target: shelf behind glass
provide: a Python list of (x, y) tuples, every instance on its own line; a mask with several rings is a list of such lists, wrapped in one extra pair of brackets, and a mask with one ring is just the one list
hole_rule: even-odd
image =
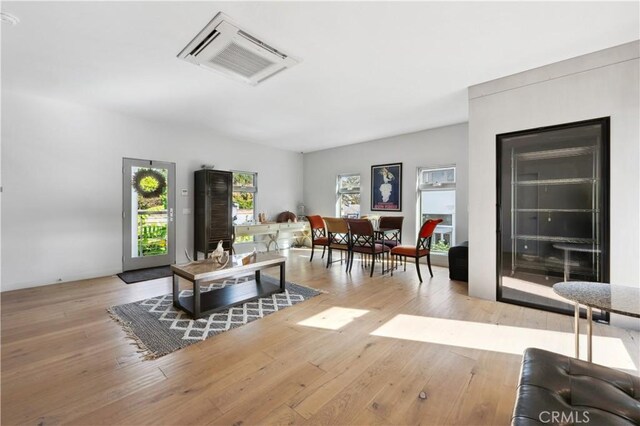
[(512, 239), (528, 240), (535, 241), (563, 242), (566, 243), (587, 244), (591, 244), (596, 243), (595, 239), (588, 238), (570, 237), (555, 236), (533, 235), (513, 235)]

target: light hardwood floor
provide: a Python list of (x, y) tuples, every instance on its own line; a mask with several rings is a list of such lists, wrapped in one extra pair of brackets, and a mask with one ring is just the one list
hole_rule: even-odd
[[(301, 304), (152, 361), (143, 361), (120, 327), (108, 315), (105, 308), (170, 292), (169, 278), (126, 286), (115, 276), (2, 293), (2, 425), (25, 424), (127, 425), (144, 424), (320, 424), (335, 425), (358, 424), (509, 424), (521, 358), (510, 345), (514, 339), (501, 336), (501, 330), (514, 330), (533, 346), (542, 346), (545, 331), (561, 337), (571, 347), (571, 317), (467, 297), (467, 283), (449, 281), (447, 269), (434, 267), (435, 277), (419, 285), (413, 265), (407, 265), (407, 271), (381, 277), (378, 268), (372, 279), (356, 263), (350, 276), (337, 263), (327, 270), (318, 257), (309, 263), (309, 250), (291, 250), (287, 264), (287, 279), (328, 292)], [(619, 341), (629, 353), (638, 354), (638, 333), (597, 324), (594, 334)], [(317, 328), (310, 325), (333, 326), (353, 309), (360, 313), (338, 329)], [(419, 326), (403, 327), (402, 317)], [(444, 321), (428, 327), (435, 318)], [(632, 356), (637, 370), (638, 356)], [(426, 400), (417, 396), (426, 391)], [(429, 338), (428, 331), (439, 331)]]

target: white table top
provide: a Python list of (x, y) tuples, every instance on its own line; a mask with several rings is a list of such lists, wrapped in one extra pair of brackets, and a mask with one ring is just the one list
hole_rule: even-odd
[[(249, 272), (259, 270), (269, 266), (275, 266), (286, 261), (286, 257), (271, 253), (257, 253), (255, 258), (249, 258), (250, 255), (233, 255), (225, 267), (221, 267), (218, 263), (211, 259), (197, 261), (182, 265), (171, 265), (172, 271), (178, 275), (193, 281), (198, 280), (210, 280), (224, 278), (244, 272)], [(242, 259), (246, 259), (244, 263)]]
[(553, 291), (557, 294), (565, 298), (584, 305), (610, 312), (640, 318), (640, 288), (636, 287), (590, 282), (573, 281), (569, 282), (563, 282), (553, 285)]

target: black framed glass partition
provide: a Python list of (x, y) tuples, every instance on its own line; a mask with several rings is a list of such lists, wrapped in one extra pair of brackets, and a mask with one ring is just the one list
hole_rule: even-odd
[[(609, 117), (591, 120), (497, 135), (497, 187), (498, 191), (497, 222), (498, 300), (570, 314), (574, 307), (553, 292), (552, 285), (558, 282), (571, 280), (609, 282), (608, 258), (609, 126)], [(594, 318), (605, 319), (604, 313), (594, 312)]]

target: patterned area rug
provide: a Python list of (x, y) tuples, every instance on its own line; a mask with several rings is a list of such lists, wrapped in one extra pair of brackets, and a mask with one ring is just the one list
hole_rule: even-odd
[[(171, 293), (131, 303), (110, 307), (108, 311), (113, 319), (120, 323), (129, 337), (134, 339), (145, 359), (154, 359), (226, 331), (243, 325), (304, 301), (321, 293), (320, 291), (292, 283), (286, 281), (286, 291), (232, 308), (194, 321), (184, 312), (174, 307)], [(214, 282), (201, 287), (201, 293), (244, 282), (252, 277), (244, 277)], [(279, 285), (279, 279), (263, 274), (261, 280)], [(188, 296), (193, 294), (192, 290), (182, 290), (180, 296)]]

